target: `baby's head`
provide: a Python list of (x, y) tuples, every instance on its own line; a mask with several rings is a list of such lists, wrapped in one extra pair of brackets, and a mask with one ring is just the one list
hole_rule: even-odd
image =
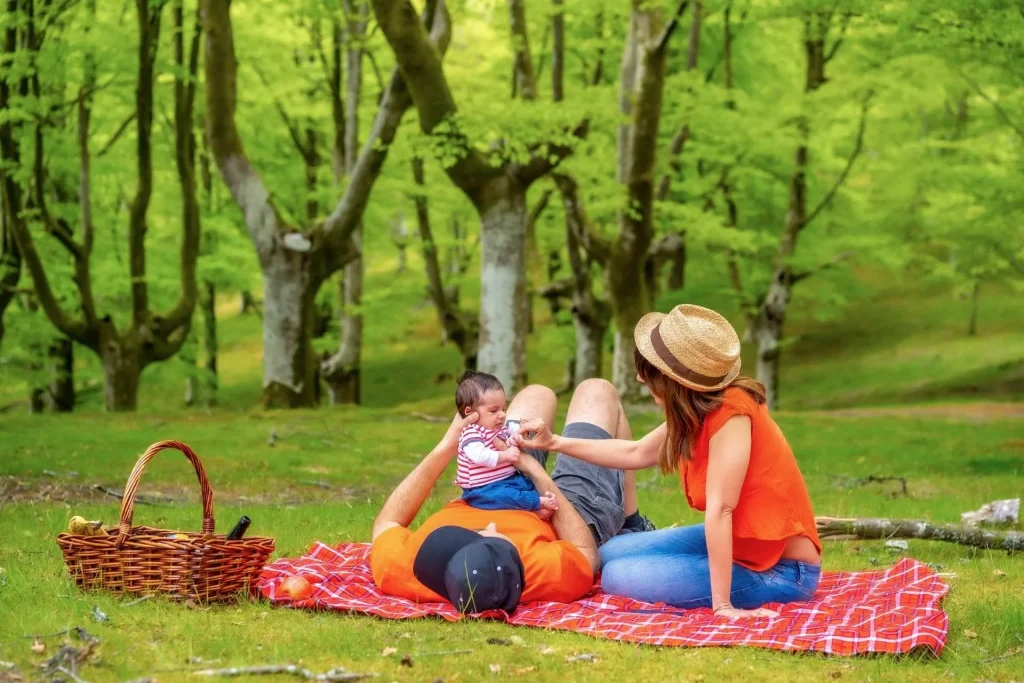
[(480, 416), (477, 424), (487, 429), (498, 430), (504, 426), (506, 401), (504, 388), (498, 379), (493, 375), (471, 371), (467, 371), (460, 378), (456, 392), (456, 406), (460, 416), (464, 417), (471, 412), (477, 412)]

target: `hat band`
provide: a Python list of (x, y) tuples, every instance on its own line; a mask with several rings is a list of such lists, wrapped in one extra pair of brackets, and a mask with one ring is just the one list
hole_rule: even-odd
[(717, 385), (727, 377), (728, 373), (715, 377), (701, 374), (685, 366), (668, 348), (660, 334), (661, 321), (651, 331), (651, 339), (654, 350), (662, 361), (666, 363), (677, 376), (688, 381), (704, 386), (709, 387)]

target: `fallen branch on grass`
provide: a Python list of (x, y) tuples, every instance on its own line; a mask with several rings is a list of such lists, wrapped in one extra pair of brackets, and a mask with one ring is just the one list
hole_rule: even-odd
[(206, 669), (193, 672), (194, 675), (209, 677), (233, 677), (255, 675), (272, 675), (287, 674), (297, 676), (308, 680), (334, 682), (347, 681), (354, 681), (377, 676), (377, 673), (365, 673), (347, 672), (342, 668), (332, 669), (326, 672), (318, 674), (295, 665), (264, 665), (266, 666), (235, 667), (216, 669)]
[(816, 517), (818, 535), (823, 538), (847, 539), (851, 537), (859, 539), (879, 539), (908, 538), (949, 542), (967, 546), (989, 549), (999, 549), (1011, 552), (1024, 550), (1024, 533), (1012, 531), (991, 531), (951, 524), (938, 524), (921, 520), (905, 520), (874, 518), (848, 518)]
[(450, 418), (441, 417), (418, 412), (412, 412), (411, 416), (428, 422), (435, 423), (445, 423), (450, 422)]
[(909, 495), (907, 479), (905, 477), (891, 476), (881, 476), (872, 474), (865, 477), (852, 477), (848, 475), (833, 475), (833, 485), (840, 488), (853, 488), (863, 486), (872, 483), (876, 483), (883, 484), (889, 482), (898, 482), (901, 488), (899, 493), (893, 492), (893, 496), (900, 495), (905, 496)]

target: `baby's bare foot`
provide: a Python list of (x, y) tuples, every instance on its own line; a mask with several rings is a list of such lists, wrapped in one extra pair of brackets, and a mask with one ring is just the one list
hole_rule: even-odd
[(540, 496), (540, 504), (541, 506), (537, 513), (540, 518), (544, 520), (548, 520), (552, 517), (554, 512), (558, 509), (557, 497), (550, 491)]

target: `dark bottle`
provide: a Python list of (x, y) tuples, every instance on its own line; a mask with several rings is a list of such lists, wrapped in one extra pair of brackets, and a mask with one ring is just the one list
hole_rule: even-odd
[(251, 522), (250, 518), (246, 516), (242, 516), (231, 531), (225, 536), (226, 540), (238, 540), (242, 538), (246, 532)]

